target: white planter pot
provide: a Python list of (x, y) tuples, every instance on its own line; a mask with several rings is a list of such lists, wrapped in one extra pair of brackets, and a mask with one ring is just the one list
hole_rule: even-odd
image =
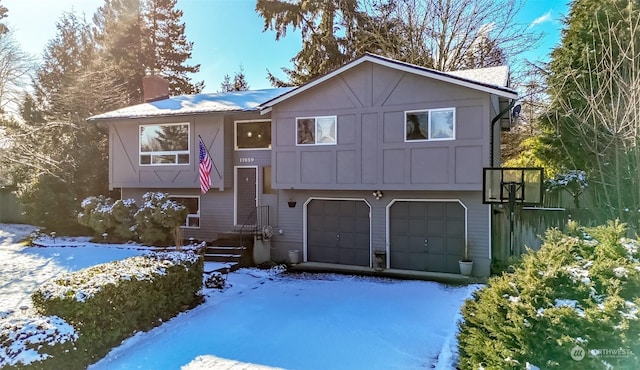
[(294, 265), (300, 263), (300, 251), (298, 250), (289, 250), (289, 259), (290, 263)]
[(459, 261), (459, 263), (460, 273), (465, 276), (470, 276), (472, 271), (473, 265), (473, 261), (468, 261), (470, 262), (464, 261)]

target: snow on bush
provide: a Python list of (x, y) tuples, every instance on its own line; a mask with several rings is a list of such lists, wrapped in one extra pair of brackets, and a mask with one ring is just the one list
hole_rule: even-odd
[(159, 192), (148, 192), (143, 195), (142, 204), (138, 206), (134, 200), (128, 199), (114, 201), (110, 198), (101, 195), (88, 197), (81, 202), (82, 211), (78, 215), (78, 221), (81, 225), (89, 227), (95, 232), (95, 236), (115, 236), (121, 239), (128, 240), (137, 237), (144, 243), (149, 245), (160, 244), (166, 244), (172, 241), (179, 245), (178, 235), (180, 226), (184, 224), (188, 211), (186, 207), (170, 199), (168, 194)]
[(78, 331), (78, 337), (72, 351), (60, 353), (45, 360), (46, 368), (84, 368), (89, 364), (102, 357), (114, 346), (137, 331), (145, 331), (200, 303), (203, 274), (203, 262), (202, 257), (192, 252), (181, 252), (174, 251), (147, 254), (98, 265), (71, 273), (61, 275), (44, 283), (32, 293), (32, 301), (37, 312), (44, 315), (61, 317)]
[[(496, 368), (503, 369), (520, 369), (531, 363), (543, 368), (579, 369), (638, 368), (640, 357), (640, 317), (638, 308), (640, 304), (640, 268), (637, 242), (624, 237), (627, 226), (616, 221), (594, 228), (584, 228), (570, 222), (567, 235), (555, 229), (548, 230), (542, 247), (538, 252), (528, 251), (511, 272), (491, 278), (487, 286), (474, 293), (473, 299), (467, 301), (462, 309), (463, 319), (458, 336), (460, 369)], [(614, 352), (625, 356), (610, 356)]]
[(10, 314), (0, 315), (0, 367), (26, 365), (49, 358), (49, 354), (43, 351), (51, 347), (67, 343), (72, 345), (78, 336), (73, 327), (57, 316), (42, 316), (32, 317), (12, 313)]
[(131, 257), (123, 260), (101, 264), (75, 272), (62, 274), (56, 278), (45, 283), (35, 290), (34, 294), (40, 299), (48, 300), (57, 298), (62, 299), (71, 297), (79, 302), (83, 302), (103, 290), (105, 286), (116, 285), (123, 280), (130, 280), (134, 278), (139, 281), (146, 280), (152, 281), (159, 275), (164, 275), (168, 267), (180, 265), (186, 262), (193, 265), (200, 257), (194, 253), (172, 252), (160, 252)]

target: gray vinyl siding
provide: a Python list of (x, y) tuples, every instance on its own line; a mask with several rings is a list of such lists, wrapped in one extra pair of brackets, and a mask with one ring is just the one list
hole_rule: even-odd
[[(482, 190), (482, 168), (489, 165), (490, 111), (490, 99), (488, 94), (369, 63), (365, 63), (275, 106), (272, 112), (272, 129), (274, 140), (272, 159), (275, 168), (274, 187), (282, 189), (353, 189), (368, 190), (374, 187), (383, 190)], [(455, 107), (456, 123), (456, 140), (405, 142), (404, 111)], [(296, 117), (333, 116), (337, 116), (337, 145), (296, 145)]]

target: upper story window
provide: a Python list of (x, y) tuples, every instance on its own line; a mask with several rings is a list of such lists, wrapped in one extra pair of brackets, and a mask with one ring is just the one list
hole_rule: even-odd
[(189, 123), (172, 123), (164, 124), (140, 125), (139, 130), (140, 165), (163, 165), (186, 164), (190, 164), (190, 150), (189, 145), (190, 141), (190, 137)]
[(335, 145), (337, 141), (337, 116), (324, 116), (322, 117), (310, 117), (298, 118), (296, 119), (297, 133), (297, 145), (307, 145), (311, 144), (320, 145)]
[(184, 206), (188, 209), (188, 214), (185, 221), (184, 225), (181, 227), (190, 228), (200, 228), (200, 196), (178, 196), (170, 195), (169, 198), (174, 201)]
[(271, 149), (271, 121), (267, 120), (255, 120), (253, 121), (235, 121), (235, 150)]
[(434, 140), (451, 140), (455, 139), (455, 108), (445, 108), (443, 109), (437, 109), (410, 111), (405, 111), (405, 141)]

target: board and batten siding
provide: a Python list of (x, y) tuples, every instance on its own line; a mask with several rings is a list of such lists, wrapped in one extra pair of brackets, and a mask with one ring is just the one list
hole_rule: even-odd
[[(274, 138), (272, 160), (275, 168), (274, 187), (282, 189), (369, 189), (373, 187), (383, 190), (482, 190), (482, 168), (489, 165), (490, 111), (490, 98), (489, 94), (369, 63), (364, 63), (311, 89), (278, 104), (272, 110), (272, 130)], [(456, 125), (455, 140), (405, 142), (404, 111), (455, 107)], [(296, 145), (296, 117), (337, 116), (337, 145)]]

